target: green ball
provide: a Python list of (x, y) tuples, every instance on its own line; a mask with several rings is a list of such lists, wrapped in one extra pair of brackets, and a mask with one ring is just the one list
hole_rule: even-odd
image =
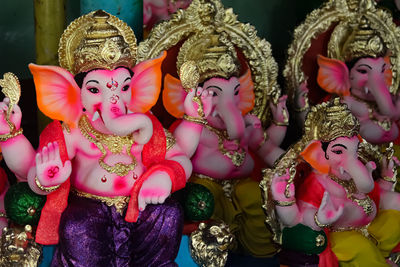
[(327, 246), (327, 237), (324, 231), (316, 231), (307, 226), (302, 224), (298, 224), (293, 227), (289, 228), (288, 227), (283, 229), (282, 244), (284, 248), (296, 251), (302, 252), (309, 255), (315, 254), (319, 254), (323, 252)]
[(214, 198), (211, 192), (204, 186), (199, 184), (191, 183), (187, 183), (185, 189), (185, 194), (183, 206), (184, 208), (185, 219), (191, 221), (201, 221), (210, 219), (213, 213), (214, 209)]
[(11, 186), (8, 190), (5, 196), (4, 203), (7, 216), (10, 220), (18, 224), (23, 225), (28, 224), (33, 225), (37, 225), (40, 217), (41, 211), (44, 205), (46, 200), (46, 196), (39, 195), (33, 192), (29, 186), (27, 182), (21, 182)]

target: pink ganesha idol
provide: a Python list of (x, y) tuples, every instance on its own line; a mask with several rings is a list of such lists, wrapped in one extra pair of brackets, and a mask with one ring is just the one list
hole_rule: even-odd
[[(356, 20), (357, 26), (353, 28), (348, 37), (343, 38), (343, 47), (328, 52), (331, 58), (318, 55), (319, 70), (317, 79), (319, 86), (330, 93), (339, 95), (360, 122), (360, 135), (369, 142), (375, 144), (382, 144), (394, 141), (399, 135), (399, 130), (398, 121), (400, 118), (400, 99), (398, 93), (398, 85), (392, 83), (391, 57), (386, 44), (378, 32), (371, 27), (371, 23), (366, 16), (361, 16)], [(337, 28), (332, 35), (340, 35), (340, 27)], [(331, 36), (331, 40), (336, 40), (335, 36)], [(392, 45), (398, 46), (398, 43)]]
[(261, 206), (261, 196), (257, 178), (253, 176), (256, 158), (260, 159), (266, 166), (270, 166), (284, 152), (279, 146), (285, 136), (288, 120), (286, 106), (286, 96), (276, 98), (276, 103), (270, 102), (272, 122), (265, 133), (258, 117), (248, 113), (253, 109), (255, 100), (254, 88), (250, 68), (244, 63), (245, 72), (240, 76), (241, 67), (235, 47), (226, 34), (216, 32), (209, 34), (199, 34), (191, 36), (180, 48), (177, 59), (180, 81), (168, 74), (164, 80), (163, 102), (168, 112), (178, 118), (183, 118), (172, 126), (177, 142), (192, 160), (194, 173), (189, 181), (206, 186), (213, 193), (215, 206), (211, 219), (223, 220), (235, 235), (239, 245), (234, 251), (258, 257), (271, 257), (277, 252), (272, 243), (271, 234), (265, 226), (263, 221), (264, 215)]
[[(62, 126), (55, 120), (42, 133), (40, 139), (40, 149), (37, 155), (23, 134), (12, 134), (0, 143), (7, 164), (18, 176), (27, 177), (32, 190), (47, 197), (36, 233), (36, 242), (43, 244), (58, 244), (51, 266), (176, 266), (174, 260), (177, 254), (183, 225), (181, 210), (176, 202), (168, 197), (172, 192), (184, 187), (192, 168), (191, 162), (160, 123), (149, 111), (158, 99), (161, 83), (160, 67), (164, 56), (135, 65), (136, 55), (136, 40), (132, 29), (117, 18), (103, 11), (99, 10), (80, 17), (71, 23), (63, 34), (60, 41), (59, 56), (61, 67), (30, 65), (37, 91), (37, 100), (40, 110), (52, 119), (64, 121)], [(19, 128), (21, 115), (16, 105), (10, 120)], [(0, 129), (2, 135), (11, 130), (3, 119)], [(8, 101), (4, 99), (1, 110), (7, 111)]]
[[(274, 169), (266, 170), (262, 184), (266, 201), (264, 208), (271, 207), (270, 203), (274, 204), (276, 214), (282, 227), (292, 227), (300, 223), (318, 231), (324, 230), (328, 237), (328, 246), (319, 256), (319, 266), (373, 266), (386, 266), (392, 262), (384, 258), (389, 257), (393, 249), (399, 251), (400, 233), (400, 194), (393, 192), (395, 173), (394, 169), (399, 163), (396, 157), (392, 157), (393, 151), (383, 154), (374, 146), (362, 140), (359, 134), (360, 125), (358, 119), (348, 110), (346, 105), (339, 103), (339, 98), (335, 98), (333, 101), (314, 106), (308, 114), (305, 123), (305, 132), (301, 140), (294, 144), (277, 163)], [(319, 236), (319, 246), (326, 242)], [(270, 215), (275, 212), (268, 210)], [(279, 233), (279, 228), (275, 233)]]

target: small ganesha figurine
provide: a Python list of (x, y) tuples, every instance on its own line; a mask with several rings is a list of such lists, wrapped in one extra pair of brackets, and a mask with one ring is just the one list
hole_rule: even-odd
[[(39, 109), (50, 118), (63, 121), (63, 126), (57, 121), (52, 122), (40, 135), (40, 148), (37, 154), (22, 133), (20, 126), (21, 110), (7, 99), (1, 103), (2, 117), (0, 131), (3, 137), (0, 144), (8, 167), (20, 177), (27, 177), (32, 190), (47, 197), (36, 232), (36, 241), (41, 244), (58, 244), (51, 266), (176, 266), (174, 260), (177, 254), (183, 225), (182, 212), (177, 202), (168, 197), (171, 193), (184, 187), (192, 169), (191, 161), (178, 146), (171, 135), (149, 111), (157, 101), (161, 86), (160, 66), (165, 55), (136, 64), (136, 40), (133, 31), (123, 21), (99, 9), (79, 18), (70, 24), (60, 39), (59, 58), (61, 67), (30, 65), (36, 88)], [(11, 109), (10, 121), (13, 126), (11, 130), (5, 119)]]
[[(320, 254), (319, 266), (336, 266), (327, 264), (333, 264), (338, 261), (341, 266), (385, 266), (389, 263), (386, 259), (399, 243), (400, 239), (400, 194), (393, 192), (395, 173), (394, 169), (399, 162), (391, 153), (385, 154), (380, 154), (379, 150), (373, 150), (371, 144), (365, 143), (359, 135), (359, 121), (350, 111), (345, 104), (339, 103), (339, 97), (332, 101), (314, 106), (309, 113), (305, 122), (305, 131), (301, 140), (292, 146), (282, 158), (277, 162), (276, 167), (265, 171), (264, 179), (261, 184), (266, 202), (264, 206), (270, 215), (276, 215), (282, 227), (292, 227), (298, 224), (303, 224), (316, 231), (324, 230), (328, 237), (328, 247)], [(369, 161), (372, 156), (380, 155), (380, 162)], [(280, 230), (275, 224), (278, 236)]]

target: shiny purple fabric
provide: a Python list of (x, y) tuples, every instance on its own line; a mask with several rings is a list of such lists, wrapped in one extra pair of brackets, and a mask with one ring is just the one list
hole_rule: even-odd
[(148, 266), (177, 266), (174, 261), (178, 252), (183, 226), (183, 216), (182, 211), (178, 203), (170, 198), (160, 205), (148, 205), (145, 210), (141, 212), (137, 223), (129, 223), (125, 221), (123, 216), (116, 212), (115, 208), (98, 201), (71, 195), (69, 199), (69, 203), (61, 218), (60, 231), (60, 240), (52, 261), (52, 266)]

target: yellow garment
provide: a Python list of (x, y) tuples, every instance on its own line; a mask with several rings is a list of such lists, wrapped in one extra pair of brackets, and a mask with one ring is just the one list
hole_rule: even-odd
[(250, 254), (256, 257), (270, 257), (276, 254), (277, 250), (272, 241), (272, 235), (264, 223), (265, 219), (265, 215), (262, 206), (262, 202), (261, 191), (258, 183), (249, 178), (237, 180), (232, 180), (233, 184), (232, 192), (229, 199), (224, 193), (223, 187), (216, 179), (202, 178), (192, 176), (190, 180), (192, 182), (203, 185), (209, 189), (214, 196), (215, 204), (214, 212), (212, 218), (222, 220), (229, 225), (231, 232), (234, 233), (244, 253)]
[(339, 260), (339, 265), (342, 267), (357, 267), (372, 266), (376, 267), (383, 266), (387, 267), (388, 265), (384, 257), (388, 257), (392, 249), (394, 249), (400, 241), (400, 211), (392, 210), (380, 210), (377, 216), (373, 221), (368, 228), (369, 233), (377, 243), (377, 244), (356, 231), (331, 232), (329, 235), (332, 250)]

